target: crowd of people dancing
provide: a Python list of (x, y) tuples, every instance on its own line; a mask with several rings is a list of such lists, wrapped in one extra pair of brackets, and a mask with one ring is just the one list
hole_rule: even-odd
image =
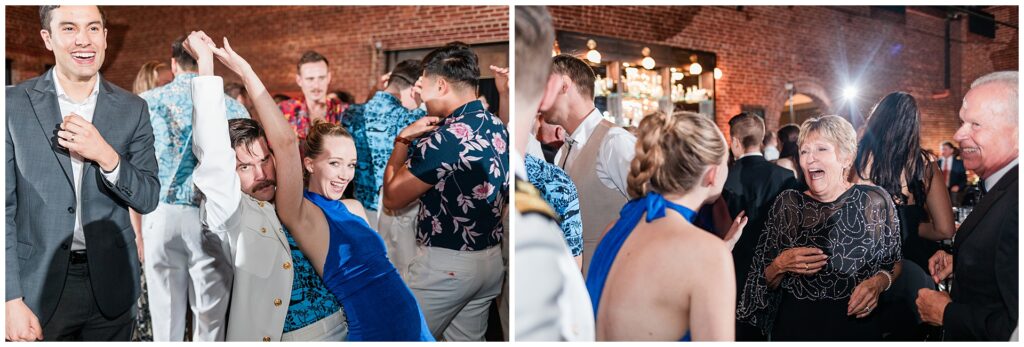
[[(295, 67), (302, 98), (277, 101), (246, 59), (233, 49), (227, 37), (216, 41), (201, 31), (186, 33), (170, 45), (170, 62), (147, 62), (139, 71), (132, 94), (100, 76), (107, 46), (108, 21), (97, 6), (40, 6), (42, 40), (53, 53), (57, 65), (39, 76), (7, 89), (6, 166), (7, 222), (6, 339), (10, 341), (98, 340), (225, 341), (482, 341), (507, 276), (503, 252), (509, 169), (507, 119), (491, 113), (479, 98), (480, 69), (477, 54), (465, 43), (453, 42), (429, 52), (423, 59), (402, 61), (380, 79), (381, 85), (368, 101), (357, 105), (345, 91), (328, 97), (331, 77), (328, 58), (314, 51), (304, 52)], [(508, 69), (492, 66), (501, 95), (499, 109), (507, 110)], [(225, 86), (225, 76), (242, 82)], [(214, 72), (215, 60), (227, 70)]]
[[(942, 146), (941, 156), (928, 151), (922, 141), (922, 117), (914, 96), (897, 90), (877, 101), (860, 130), (838, 115), (819, 115), (798, 124), (783, 125), (773, 134), (759, 115), (743, 113), (731, 117), (724, 133), (708, 115), (685, 111), (649, 113), (635, 129), (623, 129), (603, 117), (594, 100), (595, 74), (586, 61), (569, 54), (550, 56), (555, 32), (546, 8), (516, 6), (516, 64), (531, 69), (516, 69), (516, 164), (528, 168), (516, 173), (516, 273), (531, 274), (516, 281), (516, 340), (732, 340), (751, 341), (1010, 340), (1018, 326), (1018, 72), (997, 71), (975, 79), (966, 93), (959, 111), (960, 126)], [(954, 208), (965, 201), (967, 170), (981, 178), (980, 191), (965, 219), (954, 218)], [(582, 226), (565, 224), (581, 215)]]

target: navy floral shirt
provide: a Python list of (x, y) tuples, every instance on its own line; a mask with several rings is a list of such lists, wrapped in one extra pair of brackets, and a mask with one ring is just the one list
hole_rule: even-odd
[(551, 205), (560, 219), (560, 224), (564, 238), (573, 256), (579, 256), (583, 253), (582, 230), (582, 223), (577, 188), (565, 171), (555, 165), (528, 154), (525, 158), (525, 167), (528, 179), (540, 192), (542, 198)]
[(384, 170), (393, 150), (395, 138), (399, 132), (411, 123), (425, 115), (425, 111), (418, 109), (409, 110), (402, 105), (400, 100), (389, 93), (379, 90), (369, 101), (361, 105), (352, 105), (344, 115), (342, 123), (353, 136), (357, 152), (357, 168), (354, 179), (354, 191), (355, 197), (367, 209), (375, 211), (379, 210), (378, 201), (380, 190), (383, 184)]
[[(155, 153), (158, 161), (158, 178), (161, 186), (160, 193), (160, 202), (178, 205), (198, 206), (200, 199), (193, 185), (192, 174), (198, 162), (192, 150), (192, 115), (193, 111), (191, 81), (198, 75), (192, 72), (177, 75), (171, 83), (139, 94), (147, 103), (153, 129)], [(241, 118), (250, 118), (244, 106), (233, 98), (225, 96), (225, 103), (228, 119)]]
[(284, 332), (290, 332), (307, 326), (333, 314), (341, 309), (341, 305), (336, 298), (326, 287), (321, 278), (315, 271), (312, 265), (301, 251), (297, 243), (288, 230), (284, 229), (291, 252), (294, 272), (291, 297), (285, 319)]
[(466, 251), (481, 250), (501, 244), (503, 235), (502, 215), (508, 192), (508, 133), (500, 119), (484, 109), (481, 102), (473, 101), (458, 108), (450, 115), (443, 119), (436, 130), (426, 133), (415, 142), (408, 164), (410, 172), (423, 182), (434, 186), (419, 198), (421, 205), (417, 220), (417, 239), (422, 245)]

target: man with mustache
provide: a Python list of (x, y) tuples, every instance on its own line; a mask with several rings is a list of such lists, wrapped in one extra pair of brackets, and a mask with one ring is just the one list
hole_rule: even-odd
[(328, 59), (315, 51), (307, 51), (302, 55), (297, 64), (296, 83), (301, 89), (303, 95), (298, 99), (291, 99), (279, 103), (280, 109), (295, 131), (300, 141), (304, 142), (310, 126), (316, 121), (325, 121), (335, 124), (340, 122), (343, 111), (340, 101), (336, 99), (327, 98), (327, 92), (331, 82), (331, 75)]
[(954, 274), (949, 294), (924, 288), (918, 291), (917, 305), (922, 321), (943, 327), (945, 340), (976, 340), (1007, 341), (1018, 324), (1019, 239), (1018, 162), (1018, 71), (1001, 71), (982, 76), (974, 82), (965, 97), (960, 112), (961, 126), (953, 137), (960, 143), (964, 165), (968, 169), (973, 170), (983, 179), (982, 188), (986, 193), (959, 228), (954, 237), (952, 254), (939, 250), (929, 261), (928, 268), (935, 282), (939, 283)]
[[(226, 246), (234, 272), (226, 337), (227, 341), (343, 341), (348, 335), (347, 321), (338, 301), (327, 289), (309, 261), (279, 220), (273, 203), (276, 193), (275, 161), (262, 127), (253, 119), (225, 119), (223, 79), (213, 75), (213, 41), (201, 31), (191, 33), (187, 42), (190, 53), (197, 56), (200, 76), (192, 82), (191, 93), (195, 103), (193, 149), (199, 161), (194, 173), (194, 184), (206, 195), (202, 205), (203, 234), (229, 240)], [(250, 97), (268, 92), (258, 77), (247, 75), (242, 77)], [(277, 106), (268, 100), (255, 103), (256, 111), (265, 114)]]

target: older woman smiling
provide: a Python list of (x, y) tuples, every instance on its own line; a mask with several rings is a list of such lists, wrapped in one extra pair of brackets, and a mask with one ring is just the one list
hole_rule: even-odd
[(896, 211), (888, 194), (878, 187), (852, 184), (845, 180), (854, 159), (856, 147), (856, 134), (851, 124), (837, 116), (823, 116), (808, 120), (802, 125), (798, 142), (800, 170), (808, 188), (805, 192), (790, 190), (782, 192), (772, 206), (764, 233), (761, 238), (737, 310), (738, 319), (756, 325), (773, 340), (881, 340), (881, 331), (876, 319), (871, 315), (877, 304), (879, 294), (891, 286), (894, 268), (900, 260), (900, 235)]

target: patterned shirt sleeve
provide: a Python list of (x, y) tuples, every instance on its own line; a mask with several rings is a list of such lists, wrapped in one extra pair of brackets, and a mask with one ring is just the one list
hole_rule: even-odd
[(527, 178), (540, 191), (542, 198), (552, 206), (559, 218), (563, 236), (574, 257), (581, 255), (583, 251), (582, 238), (582, 220), (580, 215), (578, 194), (575, 185), (563, 170), (532, 155), (525, 155)]
[(456, 137), (441, 127), (432, 133), (418, 139), (415, 143), (414, 149), (408, 163), (408, 167), (411, 173), (426, 184), (435, 185), (456, 170), (456, 163), (460, 160), (459, 155), (463, 148)]
[[(426, 115), (426, 111), (418, 108), (412, 110), (408, 110), (405, 112), (401, 112), (399, 117), (397, 120), (398, 131), (402, 130), (410, 124), (421, 118)], [(403, 110), (405, 108), (400, 108)]]
[(759, 328), (761, 332), (766, 334), (771, 330), (781, 299), (779, 291), (769, 288), (766, 277), (765, 268), (778, 256), (785, 245), (781, 241), (794, 233), (800, 199), (800, 193), (795, 190), (788, 190), (781, 193), (772, 204), (764, 230), (760, 237), (755, 250), (755, 254), (737, 305), (737, 320), (749, 323)]
[(168, 120), (166, 116), (167, 112), (158, 95), (151, 92), (145, 92), (139, 95), (146, 101), (150, 117), (150, 122), (153, 129), (154, 143), (157, 158), (159, 158), (167, 147), (170, 140)]

